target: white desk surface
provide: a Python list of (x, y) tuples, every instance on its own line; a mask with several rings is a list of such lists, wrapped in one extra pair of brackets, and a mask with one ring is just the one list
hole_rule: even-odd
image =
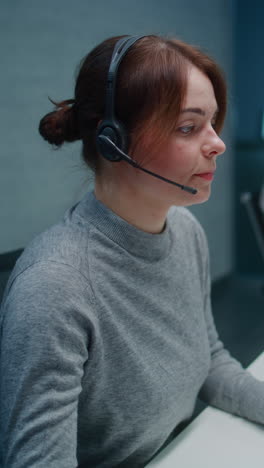
[[(155, 458), (147, 466), (147, 468), (259, 468), (263, 468), (264, 464), (264, 427), (216, 409), (208, 407), (184, 430)], [(251, 365), (248, 369), (253, 375), (261, 380), (264, 380), (264, 351)]]

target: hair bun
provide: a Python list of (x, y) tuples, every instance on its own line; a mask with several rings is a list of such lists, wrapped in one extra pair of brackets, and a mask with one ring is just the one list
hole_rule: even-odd
[(41, 120), (39, 126), (39, 132), (43, 138), (51, 144), (53, 144), (57, 146), (61, 146), (64, 142), (72, 142), (80, 139), (80, 134), (78, 128), (75, 110), (73, 105), (75, 101), (71, 99), (56, 103), (51, 100), (52, 103), (55, 104), (56, 108), (55, 110), (45, 115)]

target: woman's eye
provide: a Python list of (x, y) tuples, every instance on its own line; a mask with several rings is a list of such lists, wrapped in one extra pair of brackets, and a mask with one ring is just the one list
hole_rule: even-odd
[(181, 133), (185, 134), (185, 135), (190, 133), (194, 130), (195, 126), (194, 125), (191, 125), (187, 126), (178, 127), (180, 128), (178, 129)]

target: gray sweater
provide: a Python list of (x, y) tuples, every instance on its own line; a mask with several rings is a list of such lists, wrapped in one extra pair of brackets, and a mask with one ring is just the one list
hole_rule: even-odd
[(216, 332), (211, 312), (207, 244), (202, 228), (190, 212), (184, 208), (170, 208), (165, 229), (161, 234), (145, 233), (132, 226), (97, 201), (93, 194), (89, 193), (76, 205), (66, 213), (63, 220), (33, 240), (18, 261), (7, 286), (1, 310), (0, 399), (0, 422), (1, 468), (7, 468), (142, 467), (154, 455), (177, 425), (191, 416), (198, 394), (207, 402), (225, 410), (264, 424), (264, 383), (256, 380), (225, 350)]

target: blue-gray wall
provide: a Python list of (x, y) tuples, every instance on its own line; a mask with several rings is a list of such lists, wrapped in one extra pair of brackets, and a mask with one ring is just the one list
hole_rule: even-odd
[(264, 2), (260, 0), (237, 0), (235, 14), (235, 41), (234, 45), (235, 57), (234, 89), (235, 129), (236, 140), (234, 153), (235, 157), (235, 194), (234, 198), (235, 204), (236, 234), (236, 256), (235, 269), (241, 273), (248, 273), (263, 274), (263, 263), (249, 219), (244, 208), (240, 202), (241, 193), (249, 191), (254, 193), (258, 191), (264, 181), (264, 135), (261, 142), (261, 130), (262, 118), (264, 124), (264, 61), (263, 57), (264, 37), (264, 29), (263, 25), (264, 15)]
[(264, 4), (263, 0), (237, 0), (236, 4), (235, 15), (236, 30), (234, 47), (235, 51), (235, 84), (236, 114), (236, 135), (239, 140), (255, 140), (260, 137), (261, 119), (264, 109), (264, 60), (263, 56), (264, 36)]
[[(1, 92), (1, 106), (0, 125), (1, 129), (0, 152), (1, 169), (0, 178), (0, 252), (22, 247), (36, 234), (57, 220), (66, 209), (78, 200), (92, 183), (91, 174), (84, 168), (80, 158), (80, 145), (76, 143), (55, 152), (39, 137), (37, 129), (40, 118), (51, 109), (47, 96), (60, 100), (72, 97), (75, 69), (80, 59), (97, 43), (107, 37), (116, 34), (130, 34), (157, 33), (175, 35), (200, 46), (215, 57), (225, 71), (229, 85), (232, 90), (233, 30), (233, 1), (225, 0), (139, 0), (134, 2), (123, 0), (72, 1), (66, 0), (11, 0), (2, 0), (0, 11), (0, 26), (1, 68), (0, 82)], [(225, 156), (220, 157), (216, 179), (213, 185), (213, 194), (209, 202), (193, 208), (207, 232), (211, 252), (212, 276), (216, 278), (228, 273), (233, 269), (233, 191), (232, 116), (228, 117), (224, 135), (228, 149)]]

